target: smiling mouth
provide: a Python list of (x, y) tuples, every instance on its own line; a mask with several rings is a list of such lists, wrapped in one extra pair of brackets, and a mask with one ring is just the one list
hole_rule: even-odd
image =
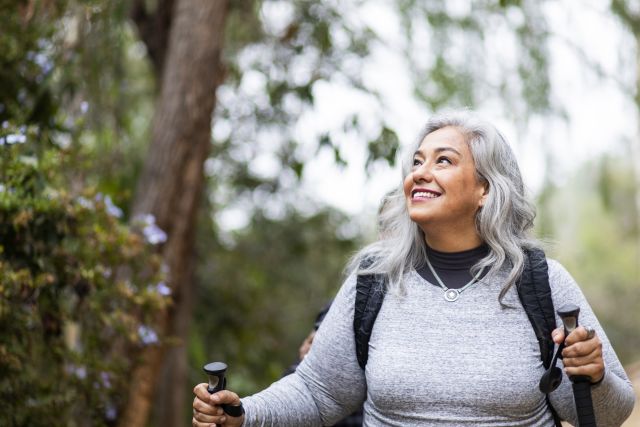
[(412, 199), (433, 199), (441, 196), (441, 193), (425, 190), (414, 190), (412, 193)]

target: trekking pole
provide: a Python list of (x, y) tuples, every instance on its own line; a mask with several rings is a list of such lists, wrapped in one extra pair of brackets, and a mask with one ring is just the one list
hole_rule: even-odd
[[(591, 394), (591, 377), (583, 375), (568, 376), (571, 381), (574, 394), (574, 398), (579, 427), (596, 427), (595, 417)], [(558, 314), (561, 318), (564, 326), (565, 338), (574, 330), (578, 327), (578, 319), (580, 308), (572, 304), (568, 304), (558, 309)]]
[[(209, 378), (207, 390), (211, 395), (226, 388), (226, 379), (225, 374), (228, 366), (222, 362), (213, 362), (204, 366), (203, 370), (206, 372)], [(222, 404), (221, 407), (225, 413), (233, 417), (238, 417), (244, 414), (244, 410), (241, 404), (237, 406), (228, 404)]]

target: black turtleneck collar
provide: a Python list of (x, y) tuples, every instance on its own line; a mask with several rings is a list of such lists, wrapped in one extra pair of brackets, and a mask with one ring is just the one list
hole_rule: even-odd
[[(475, 248), (459, 252), (441, 252), (427, 246), (426, 250), (429, 260), (440, 278), (448, 288), (459, 288), (463, 286), (471, 280), (472, 276), (470, 268), (489, 253), (489, 249), (488, 245), (484, 244)], [(439, 287), (438, 283), (425, 262), (423, 265), (418, 266), (417, 271), (425, 280)]]
[(488, 254), (489, 248), (487, 244), (483, 244), (475, 248), (459, 252), (441, 252), (427, 246), (426, 251), (432, 266), (438, 270), (443, 269), (453, 270), (468, 269)]

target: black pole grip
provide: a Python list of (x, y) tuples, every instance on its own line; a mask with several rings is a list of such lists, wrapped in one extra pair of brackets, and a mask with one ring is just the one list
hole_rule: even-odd
[[(226, 383), (227, 383), (225, 374), (227, 369), (227, 364), (220, 362), (215, 362), (205, 365), (203, 369), (209, 377), (209, 383), (207, 390), (211, 395), (219, 391), (226, 389)], [(221, 404), (221, 407), (226, 414), (234, 417), (238, 417), (244, 414), (244, 409), (241, 402), (240, 405)]]
[[(596, 424), (594, 411), (591, 394), (591, 379), (589, 376), (577, 375), (568, 377), (572, 383), (575, 404), (579, 427), (597, 427)], [(580, 309), (578, 306), (571, 304), (566, 304), (558, 310), (558, 314), (562, 319), (566, 336), (578, 327), (578, 320)]]
[(591, 379), (587, 376), (571, 376), (575, 404), (578, 420), (578, 427), (596, 427), (596, 423), (594, 411), (591, 394)]
[(245, 413), (242, 404), (236, 406), (228, 404), (221, 404), (222, 408), (225, 413), (230, 416), (235, 417), (239, 417), (243, 415)]

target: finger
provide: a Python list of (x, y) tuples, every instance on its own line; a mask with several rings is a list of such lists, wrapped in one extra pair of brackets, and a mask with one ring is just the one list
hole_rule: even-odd
[(194, 417), (193, 419), (192, 417), (192, 427), (218, 427), (218, 426), (222, 427), (222, 425), (220, 424), (213, 423), (209, 422), (205, 422), (199, 421)]
[(207, 424), (215, 423), (221, 417), (217, 416), (204, 414), (200, 412), (194, 412), (193, 418), (199, 422), (204, 423), (209, 423)]
[(210, 394), (207, 390), (208, 384), (206, 383), (201, 383), (197, 385), (196, 385), (193, 390), (194, 394), (201, 400), (206, 402), (210, 400)]
[(596, 382), (600, 380), (604, 374), (604, 366), (599, 364), (590, 364), (577, 367), (565, 367), (565, 373), (569, 376), (588, 376), (592, 382)]
[(589, 333), (585, 327), (579, 326), (567, 336), (566, 341), (566, 345), (569, 346), (575, 343), (582, 341), (588, 341), (592, 340), (596, 338), (595, 333), (590, 339)]
[(207, 415), (222, 415), (223, 412), (221, 407), (212, 405), (211, 403), (202, 401), (198, 397), (194, 398), (193, 407), (194, 411)]
[(553, 341), (557, 344), (561, 344), (564, 340), (565, 336), (563, 328), (557, 328), (552, 331), (552, 337)]
[(198, 412), (194, 412), (193, 419), (200, 423), (203, 423), (208, 426), (212, 424), (221, 425), (226, 421), (226, 415), (209, 415)]
[(586, 356), (590, 354), (595, 351), (602, 355), (602, 344), (598, 337), (594, 337), (593, 339), (586, 341), (580, 341), (566, 346), (562, 353), (563, 358), (566, 357), (581, 357)]
[(210, 402), (215, 405), (224, 404), (238, 405), (241, 403), (239, 398), (237, 394), (231, 391), (227, 390), (223, 390), (211, 395), (210, 396)]
[(215, 424), (199, 422), (194, 416), (192, 419), (192, 427), (215, 427)]
[(590, 353), (586, 355), (571, 357), (563, 357), (563, 363), (565, 367), (578, 367), (583, 366), (594, 363), (602, 363), (602, 354), (596, 349)]

